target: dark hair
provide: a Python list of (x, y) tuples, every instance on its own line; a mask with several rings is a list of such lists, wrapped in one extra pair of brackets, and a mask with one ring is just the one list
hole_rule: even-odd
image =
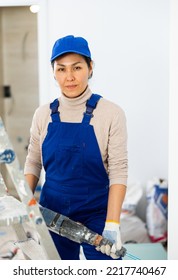
[[(90, 68), (90, 64), (92, 60), (90, 59), (92, 58), (88, 57), (82, 55), (86, 62), (88, 66), (88, 68)], [(93, 70), (89, 78), (89, 79), (92, 78), (93, 74)]]
[[(87, 64), (88, 68), (90, 68), (90, 64), (92, 60), (91, 59), (90, 57), (87, 57), (83, 55), (81, 55), (85, 60)], [(51, 65), (54, 71), (54, 63), (56, 59), (54, 59), (51, 63)], [(91, 78), (93, 74), (93, 70), (92, 72), (89, 78)]]

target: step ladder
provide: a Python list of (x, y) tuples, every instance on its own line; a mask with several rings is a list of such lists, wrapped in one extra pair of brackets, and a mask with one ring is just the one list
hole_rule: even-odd
[[(20, 251), (20, 255), (22, 259), (37, 260), (59, 260), (61, 259), (57, 251), (43, 217), (39, 209), (38, 204), (32, 192), (27, 183), (22, 170), (21, 170), (19, 162), (4, 126), (2, 119), (0, 117), (0, 259), (12, 259), (18, 250)], [(19, 197), (17, 198), (9, 194), (10, 192), (1, 172), (1, 164), (6, 166), (8, 177), (9, 175), (13, 184), (10, 189), (14, 188)], [(7, 250), (5, 243), (13, 249), (7, 252), (4, 250)], [(13, 241), (11, 236), (7, 236), (9, 232), (13, 232)]]

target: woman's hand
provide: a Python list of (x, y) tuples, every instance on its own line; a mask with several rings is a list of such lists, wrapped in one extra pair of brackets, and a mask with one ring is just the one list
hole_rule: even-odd
[(118, 222), (112, 221), (106, 221), (105, 226), (103, 231), (102, 236), (109, 240), (113, 243), (112, 247), (107, 244), (108, 245), (103, 245), (100, 247), (95, 248), (97, 249), (97, 250), (102, 252), (102, 253), (112, 257), (113, 259), (117, 259), (118, 257), (119, 256), (115, 254), (117, 250), (118, 252), (122, 247), (121, 237), (120, 230), (120, 225)]

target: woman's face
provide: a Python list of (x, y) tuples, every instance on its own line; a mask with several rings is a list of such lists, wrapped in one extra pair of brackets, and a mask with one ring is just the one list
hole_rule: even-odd
[(81, 55), (74, 53), (69, 53), (67, 54), (62, 56), (56, 59), (54, 63), (54, 76), (60, 87), (63, 94), (69, 98), (73, 98), (77, 97), (83, 93), (86, 88), (88, 84), (88, 79), (90, 76), (92, 72), (92, 62), (89, 68), (85, 60)]

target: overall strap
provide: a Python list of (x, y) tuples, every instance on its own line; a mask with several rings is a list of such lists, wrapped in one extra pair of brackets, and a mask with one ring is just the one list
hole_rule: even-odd
[(58, 111), (59, 104), (59, 100), (57, 99), (55, 99), (51, 104), (50, 102), (51, 115), (52, 121), (55, 122), (60, 122), (60, 113)]
[(86, 103), (86, 113), (85, 111), (84, 116), (82, 122), (84, 124), (89, 124), (91, 119), (93, 116), (93, 111), (96, 107), (99, 100), (102, 96), (101, 96), (97, 94), (92, 94), (90, 98)]

